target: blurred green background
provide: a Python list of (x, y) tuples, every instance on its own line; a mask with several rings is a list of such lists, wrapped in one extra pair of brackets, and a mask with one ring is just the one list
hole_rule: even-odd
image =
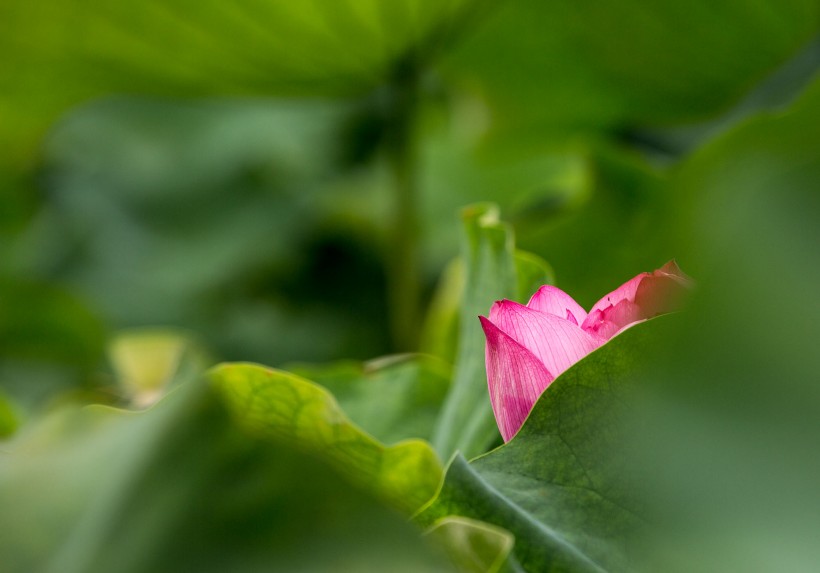
[[(423, 350), (451, 363), (454, 355), (435, 341), (446, 324), (425, 318), (443, 270), (459, 252), (459, 208), (480, 201), (495, 201), (515, 231), (517, 246), (549, 261), (558, 285), (586, 306), (624, 280), (676, 257), (702, 288), (675, 359), (682, 365), (658, 375), (674, 387), (723, 381), (725, 390), (703, 412), (726, 400), (751, 420), (769, 420), (747, 435), (778, 427), (799, 453), (786, 475), (798, 474), (815, 426), (799, 431), (786, 423), (798, 403), (803, 421), (817, 416), (818, 235), (820, 178), (820, 6), (815, 0), (603, 2), (508, 0), (243, 0), (227, 4), (148, 0), (140, 3), (4, 0), (0, 7), (0, 435), (7, 434), (62, 400), (121, 404), (123, 391), (115, 383), (132, 364), (112, 349), (132, 328), (161, 328), (169, 343), (145, 350), (162, 361), (208, 364), (223, 360), (253, 361), (275, 366), (352, 359)], [(772, 379), (782, 391), (782, 411), (762, 413)]]
[(148, 2), (131, 8), (108, 2), (4, 3), (0, 17), (0, 47), (5, 55), (0, 78), (3, 315), (1, 379), (17, 387), (94, 381), (107, 335), (132, 326), (170, 326), (194, 333), (218, 358), (253, 360), (268, 364), (375, 356), (417, 348), (424, 310), (442, 268), (458, 251), (457, 209), (476, 200), (496, 200), (517, 231), (518, 245), (543, 256), (556, 269), (559, 285), (589, 305), (610, 285), (683, 253), (669, 248), (667, 228), (681, 207), (668, 182), (676, 164), (700, 144), (756, 112), (784, 106), (810, 81), (818, 60), (816, 2), (596, 4), (461, 1), (310, 1), (201, 6), (180, 2)]

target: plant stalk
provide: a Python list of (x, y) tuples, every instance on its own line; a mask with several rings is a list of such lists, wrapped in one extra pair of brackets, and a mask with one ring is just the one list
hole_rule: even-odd
[(393, 346), (396, 351), (417, 351), (421, 319), (420, 315), (419, 214), (417, 180), (418, 156), (415, 128), (418, 108), (418, 69), (413, 63), (399, 67), (392, 86), (391, 101), (386, 138), (387, 158), (391, 173), (393, 192), (390, 259), (388, 265), (388, 302), (390, 306), (390, 324)]

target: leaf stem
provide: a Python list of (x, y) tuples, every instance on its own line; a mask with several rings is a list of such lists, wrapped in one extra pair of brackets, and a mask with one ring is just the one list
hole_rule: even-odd
[(391, 102), (386, 135), (387, 158), (392, 178), (393, 196), (391, 223), (391, 249), (388, 265), (388, 302), (390, 306), (390, 329), (394, 348), (398, 351), (411, 351), (417, 349), (420, 325), (419, 224), (419, 212), (417, 186), (418, 155), (415, 128), (418, 106), (419, 77), (418, 66), (409, 58), (398, 66), (391, 87)]

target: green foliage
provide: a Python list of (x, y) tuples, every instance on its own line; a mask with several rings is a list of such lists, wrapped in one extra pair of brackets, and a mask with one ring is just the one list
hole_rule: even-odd
[[(229, 3), (4, 0), (0, 8), (0, 353), (0, 569), (15, 572), (269, 571), (448, 571), (444, 552), (460, 571), (798, 571), (816, 568), (820, 473), (815, 436), (820, 435), (818, 268), (820, 82), (817, 78), (820, 14), (815, 0), (580, 3), (563, 0), (319, 0)], [(564, 373), (543, 395), (517, 437), (501, 446), (487, 394), (480, 316), (500, 297), (525, 302), (540, 284), (557, 284), (586, 307), (614, 286), (674, 257), (699, 285), (683, 314), (633, 327)], [(229, 362), (202, 373), (217, 359), (291, 365), (283, 370)], [(405, 519), (415, 512), (427, 535)], [(443, 484), (440, 460), (450, 459)]]
[[(19, 258), (25, 260), (26, 271), (60, 279), (93, 303), (114, 328), (159, 325), (178, 326), (192, 331), (220, 357), (274, 363), (297, 360), (317, 360), (333, 356), (372, 357), (371, 352), (388, 352), (381, 333), (386, 327), (382, 308), (368, 306), (383, 297), (378, 248), (365, 240), (368, 229), (357, 227), (362, 218), (323, 208), (327, 195), (320, 188), (339, 162), (341, 125), (350, 110), (350, 104), (321, 102), (197, 102), (144, 101), (115, 97), (78, 110), (55, 127), (43, 150), (44, 181), (55, 182), (51, 200), (38, 221), (36, 239), (18, 245)], [(351, 325), (366, 316), (369, 324), (351, 336)], [(264, 332), (288, 330), (289, 337), (265, 338)], [(330, 280), (336, 286), (330, 293), (318, 285)]]

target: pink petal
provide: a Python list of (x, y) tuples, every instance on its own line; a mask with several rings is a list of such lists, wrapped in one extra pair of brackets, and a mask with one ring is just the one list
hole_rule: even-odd
[[(644, 278), (650, 276), (650, 273), (642, 273), (628, 281), (613, 291), (609, 293), (595, 303), (590, 311), (588, 316), (592, 315), (597, 311), (604, 311), (609, 308), (618, 305), (622, 300), (633, 301), (639, 285)], [(582, 328), (586, 329), (582, 323)]]
[(679, 308), (682, 298), (694, 285), (693, 280), (683, 273), (674, 260), (672, 260), (643, 280), (636, 291), (635, 300), (643, 309), (648, 318), (666, 312), (670, 312)]
[(628, 300), (621, 300), (618, 304), (606, 308), (602, 310), (596, 310), (589, 314), (582, 327), (585, 331), (607, 340), (619, 332), (625, 327), (643, 319), (640, 307), (636, 304)]
[(486, 364), (489, 391), (493, 410), (500, 432), (505, 442), (509, 441), (518, 431), (543, 390), (553, 381), (554, 377), (532, 353), (502, 331), (488, 319), (481, 315), (480, 320), (486, 336)]
[(544, 285), (538, 289), (528, 302), (526, 306), (532, 309), (557, 316), (579, 325), (586, 319), (587, 313), (575, 300), (559, 288), (549, 285)]
[(682, 272), (673, 260), (652, 273), (641, 273), (596, 303), (581, 326), (583, 330), (606, 339), (610, 338), (631, 324), (677, 309), (684, 294), (692, 285), (692, 281)]
[(657, 274), (665, 274), (683, 279), (687, 281), (690, 281), (689, 277), (683, 273), (683, 272), (677, 264), (674, 259), (668, 262), (654, 273)]
[(490, 318), (497, 327), (531, 352), (556, 377), (572, 365), (602, 344), (604, 340), (585, 331), (571, 322), (553, 315), (537, 311), (512, 301), (504, 300), (495, 303), (490, 313)]

